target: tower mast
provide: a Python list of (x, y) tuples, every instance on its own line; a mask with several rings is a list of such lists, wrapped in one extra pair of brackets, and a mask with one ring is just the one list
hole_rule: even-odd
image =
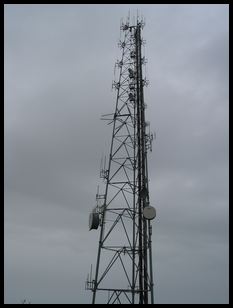
[[(145, 23), (137, 18), (136, 25), (130, 25), (129, 18), (126, 23), (122, 23), (121, 28), (124, 38), (119, 42), (119, 46), (122, 50), (122, 57), (116, 64), (119, 69), (119, 80), (113, 82), (113, 86), (116, 90), (117, 94), (115, 113), (102, 116), (112, 127), (112, 135), (109, 158), (107, 169), (103, 168), (100, 173), (105, 183), (105, 190), (103, 194), (96, 193), (97, 205), (90, 215), (89, 220), (90, 230), (100, 228), (100, 235), (94, 279), (90, 276), (86, 283), (86, 288), (93, 292), (92, 303), (103, 303), (103, 297), (108, 304), (118, 303), (143, 304), (154, 304), (151, 236), (152, 232), (150, 221), (155, 218), (155, 210), (150, 204), (149, 196), (148, 175), (147, 152), (151, 147), (153, 136), (148, 132), (145, 117), (144, 88), (148, 81), (143, 77), (142, 66), (146, 61), (141, 52), (143, 41), (140, 33)], [(103, 292), (108, 294), (103, 296)]]

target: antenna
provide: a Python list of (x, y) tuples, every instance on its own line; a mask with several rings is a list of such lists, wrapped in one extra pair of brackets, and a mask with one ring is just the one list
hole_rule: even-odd
[(146, 79), (143, 75), (142, 65), (146, 62), (142, 55), (142, 40), (143, 16), (139, 22), (139, 14), (137, 9), (137, 21), (130, 26), (130, 10), (124, 24), (121, 19), (120, 26), (123, 38), (119, 44), (122, 54), (121, 61), (117, 63), (115, 69), (118, 75), (118, 80), (113, 82), (113, 87), (116, 92), (116, 100), (115, 111), (110, 114), (103, 115), (102, 119), (107, 120), (108, 124), (112, 124), (112, 133), (109, 158), (102, 154), (100, 165), (100, 176), (105, 184), (104, 193), (100, 194), (98, 184), (96, 198), (97, 206), (89, 216), (89, 230), (99, 229), (99, 237), (96, 264), (92, 279), (92, 268), (86, 284), (88, 289), (92, 291), (92, 303), (121, 304), (154, 304), (154, 290), (152, 262), (152, 223), (156, 216), (156, 209), (150, 205), (148, 164), (147, 155), (152, 149), (153, 135), (150, 131), (150, 124), (146, 120), (145, 112), (146, 106), (144, 98), (144, 90), (147, 83)]

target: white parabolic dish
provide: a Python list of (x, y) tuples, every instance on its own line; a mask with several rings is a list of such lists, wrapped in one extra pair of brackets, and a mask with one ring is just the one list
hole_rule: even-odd
[(156, 211), (154, 207), (150, 206), (146, 206), (143, 211), (143, 214), (146, 219), (151, 220), (155, 218), (156, 216)]

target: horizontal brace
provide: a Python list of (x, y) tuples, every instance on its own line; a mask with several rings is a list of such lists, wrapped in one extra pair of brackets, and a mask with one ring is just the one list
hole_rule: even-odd
[(109, 182), (109, 184), (134, 184), (134, 181), (127, 181), (129, 182), (121, 181), (118, 181), (114, 182)]
[(120, 114), (114, 115), (114, 118), (121, 117), (128, 116), (128, 117), (132, 115), (131, 113), (127, 114)]
[(130, 289), (120, 289), (104, 288), (98, 288), (95, 290), (106, 291), (111, 291), (124, 292), (131, 293), (135, 292), (133, 293), (144, 292), (148, 292), (148, 289), (142, 289), (144, 290), (136, 289), (136, 287), (133, 291), (130, 287)]

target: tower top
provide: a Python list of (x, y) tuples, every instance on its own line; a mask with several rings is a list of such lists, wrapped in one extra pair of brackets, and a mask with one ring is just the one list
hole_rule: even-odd
[(125, 22), (122, 18), (121, 23), (120, 29), (124, 31), (130, 29), (128, 28), (132, 28), (141, 27), (143, 29), (145, 25), (145, 19), (142, 15), (140, 16), (139, 17), (138, 12), (137, 10), (137, 15), (136, 19), (135, 16), (131, 17), (130, 14), (130, 10), (129, 12)]

